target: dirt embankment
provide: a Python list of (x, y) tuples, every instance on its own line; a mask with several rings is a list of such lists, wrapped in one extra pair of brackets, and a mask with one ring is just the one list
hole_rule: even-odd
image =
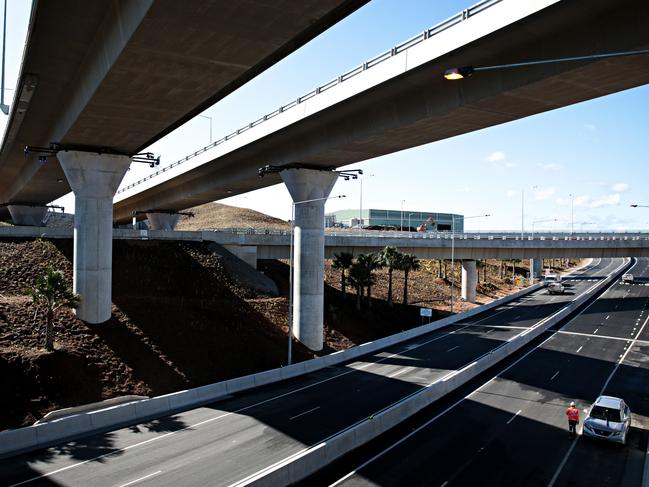
[[(0, 240), (0, 429), (29, 424), (51, 410), (88, 403), (123, 395), (157, 395), (282, 366), (286, 361), (288, 265), (279, 261), (261, 261), (258, 267), (276, 282), (280, 292), (279, 298), (260, 296), (237, 283), (225, 270), (222, 261), (203, 244), (155, 241), (115, 241), (113, 255), (113, 318), (104, 324), (92, 325), (80, 322), (71, 311), (63, 310), (57, 317), (55, 352), (48, 353), (43, 348), (44, 317), (21, 292), (50, 266), (63, 271), (70, 286), (72, 282), (72, 240)], [(365, 297), (361, 311), (357, 311), (354, 290), (344, 299), (340, 289), (340, 273), (326, 263), (325, 309), (325, 353), (373, 340), (420, 324), (419, 307), (424, 306), (435, 309), (433, 320), (448, 315), (450, 270), (438, 278), (437, 271), (445, 269), (436, 262), (424, 264), (427, 268), (410, 274), (409, 306), (402, 305), (403, 274), (394, 272), (394, 307), (387, 306), (387, 270), (378, 271), (370, 309)], [(513, 290), (500, 275), (500, 266), (490, 261), (487, 266), (487, 283), (482, 269), (479, 302), (485, 302)], [(313, 354), (296, 342), (293, 357), (299, 360), (311, 358)], [(456, 312), (474, 305), (459, 302), (459, 287), (455, 287)], [(457, 266), (455, 282), (459, 285), (459, 270)]]

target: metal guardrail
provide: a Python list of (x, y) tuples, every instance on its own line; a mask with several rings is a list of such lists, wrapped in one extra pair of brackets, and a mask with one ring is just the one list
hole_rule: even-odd
[(122, 193), (159, 175), (199, 155), (268, 120), (337, 85), (350, 79), (359, 74), (416, 45), (477, 14), (502, 1), (503, 0), (484, 0), (450, 17), (445, 20), (378, 55), (307, 93), (299, 97), (241, 128), (165, 167), (143, 178), (120, 189), (117, 193)]
[[(604, 233), (600, 232), (575, 234), (561, 233), (526, 234), (522, 236), (518, 233), (480, 233), (476, 232), (458, 233), (453, 234), (449, 232), (416, 232), (344, 230), (340, 231), (326, 231), (325, 236), (330, 237), (396, 238), (411, 239), (466, 240), (489, 240), (532, 241), (630, 241), (649, 240), (649, 232), (627, 233)], [(203, 230), (219, 233), (243, 235), (257, 235), (290, 236), (290, 230), (243, 228), (212, 228)]]

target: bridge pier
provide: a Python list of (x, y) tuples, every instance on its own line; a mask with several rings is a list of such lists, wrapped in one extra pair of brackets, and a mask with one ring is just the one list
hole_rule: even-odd
[(75, 196), (73, 275), (73, 290), (82, 296), (76, 313), (79, 318), (90, 323), (101, 323), (110, 319), (112, 299), (111, 293), (112, 281), (112, 237), (113, 197), (131, 162), (131, 158), (127, 156), (103, 154), (77, 151), (59, 151), (58, 158)]
[(319, 351), (323, 346), (324, 274), (324, 205), (338, 177), (337, 172), (299, 168), (282, 170), (280, 174), (293, 200), (294, 221), (293, 296), (293, 333), (298, 340), (312, 350)]
[(475, 260), (462, 260), (462, 269), (461, 292), (461, 296), (463, 300), (474, 304), (476, 300), (477, 276), (477, 268)]
[(147, 212), (146, 214), (149, 224), (149, 230), (156, 230), (173, 231), (175, 228), (179, 220), (181, 215), (178, 213), (169, 213), (151, 212)]
[(530, 277), (535, 278), (539, 278), (542, 276), (543, 270), (543, 259), (539, 258), (532, 258), (534, 259), (530, 259)]
[(7, 208), (15, 225), (32, 226), (41, 226), (49, 209), (46, 205), (35, 205), (19, 204), (13, 205), (9, 204)]

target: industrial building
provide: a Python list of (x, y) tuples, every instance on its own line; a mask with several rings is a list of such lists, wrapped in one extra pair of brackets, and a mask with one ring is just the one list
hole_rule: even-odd
[(455, 225), (454, 231), (460, 233), (464, 231), (464, 215), (425, 211), (369, 209), (353, 209), (341, 210), (327, 214), (325, 220), (327, 226), (361, 227), (374, 227), (378, 226), (408, 229), (416, 229), (425, 222), (428, 222), (426, 231), (452, 231), (453, 221)]

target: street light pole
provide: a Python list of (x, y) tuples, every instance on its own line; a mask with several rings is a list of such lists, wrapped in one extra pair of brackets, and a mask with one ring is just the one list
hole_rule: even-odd
[(649, 54), (649, 49), (639, 49), (641, 50), (624, 51), (596, 54), (542, 60), (521, 62), (479, 67), (469, 66), (458, 67), (447, 69), (444, 73), (444, 78), (448, 80), (459, 80), (468, 77), (477, 72), (498, 70), (521, 67), (569, 62), (589, 61), (616, 57), (631, 56), (636, 55)]
[(574, 233), (574, 194), (571, 193), (569, 196), (571, 197), (571, 229), (570, 236), (572, 237)]
[(400, 231), (403, 231), (403, 205), (405, 201), (406, 200), (401, 200), (401, 206), (400, 223)]
[(409, 231), (410, 231), (412, 227), (411, 226), (411, 215), (417, 213), (415, 212), (411, 213), (409, 213), (408, 216), (408, 223)]
[(204, 115), (197, 115), (200, 117), (205, 118), (209, 120), (210, 132), (210, 144), (211, 144), (213, 140), (212, 131), (212, 117)]
[(294, 231), (295, 209), (296, 205), (320, 201), (325, 201), (330, 199), (343, 198), (347, 195), (339, 195), (335, 196), (305, 200), (292, 203), (290, 237), (289, 267), (289, 292), (288, 315), (288, 354), (287, 365), (291, 365), (292, 361), (292, 349), (293, 327), (293, 271), (294, 249)]

